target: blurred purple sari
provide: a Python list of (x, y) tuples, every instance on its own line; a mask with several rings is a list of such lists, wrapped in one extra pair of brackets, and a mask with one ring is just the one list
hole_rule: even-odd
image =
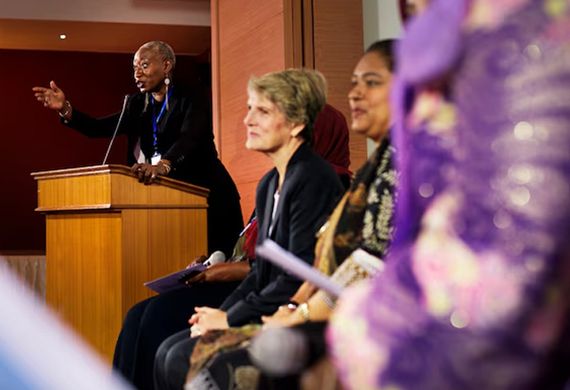
[(411, 22), (399, 52), (400, 66), (394, 95), (397, 127), (392, 137), (399, 152), (398, 167), (401, 173), (395, 240), (384, 273), (351, 289), (342, 297), (328, 333), (333, 358), (347, 389), (513, 389), (562, 387), (569, 375), (570, 231), (570, 0), (434, 0), (426, 12)]

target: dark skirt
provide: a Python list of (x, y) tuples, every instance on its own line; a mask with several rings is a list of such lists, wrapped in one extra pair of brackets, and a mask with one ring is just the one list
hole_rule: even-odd
[(184, 329), (189, 329), (188, 320), (193, 313), (196, 306), (203, 306), (218, 307), (225, 299), (241, 282), (200, 283), (190, 287), (172, 291), (155, 296), (140, 302), (132, 307), (127, 314), (116, 345), (113, 364), (114, 368), (118, 371), (138, 389), (153, 389), (153, 366), (155, 354), (160, 344), (169, 336)]

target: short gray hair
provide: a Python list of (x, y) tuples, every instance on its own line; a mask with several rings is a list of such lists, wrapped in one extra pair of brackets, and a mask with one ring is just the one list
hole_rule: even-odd
[(160, 55), (162, 59), (170, 61), (173, 70), (175, 67), (176, 61), (176, 57), (174, 51), (170, 45), (162, 41), (156, 40), (154, 41), (150, 41), (143, 44), (139, 49), (154, 50)]

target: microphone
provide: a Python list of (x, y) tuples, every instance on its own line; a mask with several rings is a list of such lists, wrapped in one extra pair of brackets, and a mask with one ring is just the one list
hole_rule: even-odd
[(113, 134), (102, 163), (102, 165), (105, 165), (112, 146), (120, 125), (126, 108), (129, 95), (125, 95), (121, 112)]
[(253, 338), (248, 349), (249, 356), (255, 365), (263, 372), (272, 377), (281, 377), (300, 372), (307, 365), (309, 352), (309, 348), (308, 343), (303, 334), (292, 328), (287, 327), (285, 328), (270, 328), (263, 331)]
[(213, 252), (208, 259), (203, 262), (203, 266), (209, 267), (215, 264), (221, 263), (225, 262), (226, 258), (225, 254), (221, 251), (218, 250)]
[(305, 369), (311, 366), (326, 354), (326, 344), (325, 335), (327, 322), (308, 322), (300, 326), (280, 328), (269, 328), (256, 335), (252, 340), (248, 349), (249, 356), (256, 366), (268, 376), (277, 377), (299, 374)]

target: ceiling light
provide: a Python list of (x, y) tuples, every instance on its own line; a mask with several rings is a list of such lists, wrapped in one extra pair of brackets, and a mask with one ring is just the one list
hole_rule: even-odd
[(65, 40), (67, 37), (67, 35), (65, 34), (60, 34), (59, 36), (60, 40)]

